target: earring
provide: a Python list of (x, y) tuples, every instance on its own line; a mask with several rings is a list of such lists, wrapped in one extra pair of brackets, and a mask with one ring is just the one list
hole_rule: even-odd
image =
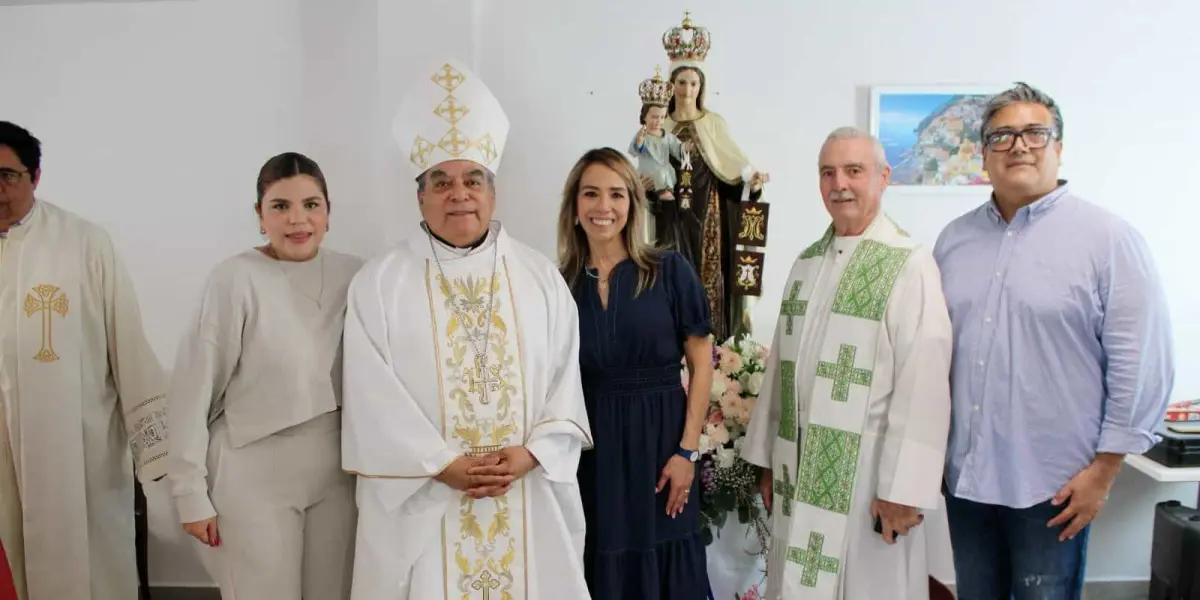
[(264, 236), (266, 235), (266, 233), (265, 228), (261, 229), (260, 230), (260, 234)]
[(579, 226), (580, 225), (580, 221), (578, 217), (576, 217), (574, 221), (575, 226)]

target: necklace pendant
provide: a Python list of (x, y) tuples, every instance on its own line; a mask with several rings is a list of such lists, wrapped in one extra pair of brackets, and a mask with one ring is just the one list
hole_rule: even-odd
[[(494, 304), (499, 257), (499, 248), (498, 243), (493, 250), (493, 260), (492, 271), (487, 281), (487, 304), (474, 321), (480, 330), (472, 332), (470, 325), (473, 321), (467, 313), (469, 303), (464, 296), (462, 302), (451, 302), (451, 308), (463, 325), (465, 340), (475, 352), (474, 367), (463, 365), (462, 381), (468, 388), (469, 392), (478, 396), (481, 405), (491, 404), (490, 391), (500, 392), (503, 384), (500, 365), (488, 366), (486, 361), (488, 347), (491, 337), (492, 322), (494, 318)], [(429, 236), (430, 249), (440, 277), (444, 285), (450, 284), (435, 247), (432, 236)], [(482, 348), (476, 342), (482, 342)]]
[(473, 367), (464, 367), (461, 382), (468, 386), (468, 392), (478, 396), (480, 404), (487, 405), (491, 403), (490, 392), (499, 391), (504, 381), (499, 365), (488, 366), (484, 355), (476, 354)]

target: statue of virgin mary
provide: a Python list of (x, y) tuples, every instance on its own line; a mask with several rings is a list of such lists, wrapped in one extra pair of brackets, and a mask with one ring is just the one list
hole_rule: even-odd
[(664, 32), (662, 42), (670, 63), (669, 69), (673, 95), (669, 103), (664, 128), (673, 133), (683, 142), (692, 142), (693, 152), (671, 162), (676, 171), (677, 188), (674, 201), (659, 201), (655, 193), (648, 194), (655, 217), (655, 235), (657, 244), (676, 249), (689, 259), (699, 276), (706, 292), (712, 314), (714, 333), (718, 343), (729, 337), (750, 333), (749, 297), (736, 283), (738, 268), (736, 257), (740, 208), (744, 197), (753, 203), (760, 199), (766, 175), (753, 170), (749, 161), (731, 136), (724, 118), (707, 107), (705, 95), (707, 86), (704, 64), (711, 43), (706, 28), (695, 26), (686, 15), (682, 24)]

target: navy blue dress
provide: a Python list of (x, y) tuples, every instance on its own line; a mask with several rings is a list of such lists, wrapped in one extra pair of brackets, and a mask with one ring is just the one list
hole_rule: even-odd
[(610, 275), (608, 308), (599, 301), (597, 279), (582, 273), (573, 291), (580, 315), (580, 360), (586, 406), (595, 447), (581, 454), (578, 477), (587, 525), (584, 559), (586, 580), (594, 600), (704, 600), (708, 594), (705, 548), (700, 534), (698, 469), (684, 511), (673, 519), (665, 513), (669, 487), (658, 493), (654, 491), (663, 467), (679, 447), (685, 424), (687, 400), (680, 378), (684, 339), (690, 335), (709, 335), (712, 321), (700, 279), (681, 253), (663, 253), (657, 282), (634, 298), (639, 271), (629, 258), (615, 266)]

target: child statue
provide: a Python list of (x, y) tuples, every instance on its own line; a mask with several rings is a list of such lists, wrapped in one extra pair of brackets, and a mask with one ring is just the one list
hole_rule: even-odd
[(683, 160), (683, 153), (691, 151), (691, 143), (682, 143), (677, 136), (663, 129), (668, 104), (671, 98), (671, 88), (669, 83), (662, 79), (660, 69), (656, 65), (654, 76), (641, 82), (638, 91), (642, 104), (639, 120), (641, 125), (629, 147), (629, 153), (637, 158), (639, 174), (649, 178), (652, 182), (658, 200), (662, 202), (673, 201), (676, 182), (676, 173), (670, 159)]

